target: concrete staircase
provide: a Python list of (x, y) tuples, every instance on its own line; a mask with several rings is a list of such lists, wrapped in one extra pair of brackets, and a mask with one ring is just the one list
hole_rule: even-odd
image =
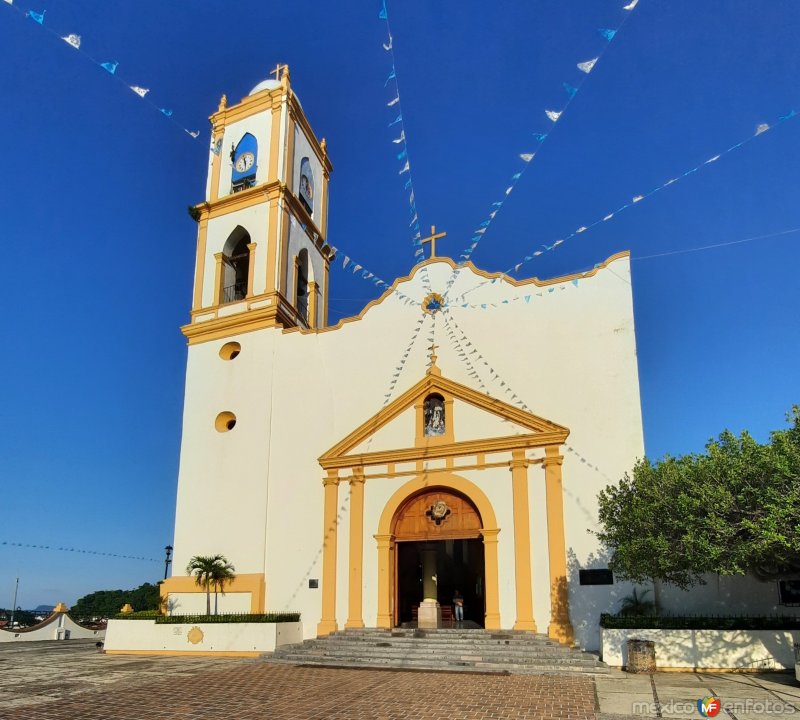
[(606, 674), (610, 670), (593, 655), (561, 645), (543, 635), (514, 631), (494, 631), (463, 629), (398, 629), (390, 630), (366, 628), (340, 631), (332, 635), (278, 648), (274, 653), (264, 656), (265, 661), (336, 667), (408, 669), (494, 673), (541, 674)]

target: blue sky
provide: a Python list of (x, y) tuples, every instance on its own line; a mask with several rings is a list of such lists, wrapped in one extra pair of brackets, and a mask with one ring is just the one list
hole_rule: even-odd
[[(8, 148), (0, 184), (7, 294), (2, 379), (0, 458), (4, 506), (0, 540), (161, 559), (172, 536), (186, 349), (178, 328), (188, 320), (196, 229), (185, 208), (202, 199), (209, 133), (207, 120), (223, 92), (236, 102), (278, 62), (289, 62), (295, 89), (316, 132), (326, 137), (333, 165), (328, 240), (387, 281), (408, 271), (413, 263), (405, 195), (385, 81), (391, 67), (377, 3), (112, 3), (15, 0), (14, 8), (0, 2), (0, 53), (4, 68), (0, 130)], [(625, 0), (539, 0), (486, 2), (407, 0), (389, 4), (406, 133), (421, 224), (448, 231), (437, 252), (457, 256), (522, 165), (518, 155), (536, 148), (532, 132), (550, 133), (472, 257), (480, 268), (503, 271), (537, 247), (548, 245), (754, 134), (757, 127), (799, 109), (800, 5), (794, 0), (642, 0), (609, 46), (596, 30), (620, 24)], [(789, 121), (521, 268), (519, 275), (549, 277), (589, 268), (621, 249), (631, 250), (646, 447), (651, 457), (697, 451), (723, 428), (749, 429), (762, 440), (798, 399), (797, 232), (706, 251), (647, 257), (800, 228), (800, 118)], [(164, 563), (0, 544), (0, 606), (10, 606), (15, 575), (20, 574), (20, 605), (73, 601), (85, 592), (158, 580)], [(331, 317), (355, 314), (377, 291), (339, 266), (331, 273)], [(573, 85), (586, 82), (554, 127), (543, 112), (565, 104), (564, 82)], [(147, 99), (173, 111), (173, 123), (117, 80), (151, 89)], [(574, 67), (607, 49), (588, 77)], [(47, 10), (43, 27), (14, 10)], [(81, 53), (56, 37), (70, 33), (82, 35)], [(120, 63), (114, 78), (88, 58)], [(196, 141), (180, 128), (201, 131)]]

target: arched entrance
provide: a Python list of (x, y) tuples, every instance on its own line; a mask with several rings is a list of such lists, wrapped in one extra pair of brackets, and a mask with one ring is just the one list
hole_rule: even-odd
[(452, 613), (452, 598), (457, 589), (465, 599), (465, 619), (491, 629), (499, 628), (499, 614), (497, 560), (497, 529), (494, 513), (488, 500), (479, 488), (465, 479), (447, 473), (435, 478), (419, 478), (408, 483), (394, 494), (384, 509), (376, 537), (379, 553), (378, 626), (391, 627), (415, 620), (415, 612), (424, 598), (436, 598), (444, 610), (443, 615), (446, 620)]
[(418, 621), (418, 606), (424, 598), (434, 597), (441, 605), (441, 618), (446, 624), (454, 619), (453, 597), (458, 591), (464, 599), (465, 620), (483, 626), (485, 614), (485, 599), (484, 554), (481, 534), (482, 524), (478, 511), (465, 496), (445, 488), (434, 488), (410, 497), (395, 513), (393, 526), (396, 548), (394, 575), (394, 625)]

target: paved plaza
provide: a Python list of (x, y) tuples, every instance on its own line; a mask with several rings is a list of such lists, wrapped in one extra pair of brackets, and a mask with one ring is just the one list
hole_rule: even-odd
[(110, 656), (96, 652), (93, 642), (59, 642), (6, 644), (0, 647), (0, 720), (240, 720), (302, 720), (308, 718), (347, 720), (503, 719), (507, 718), (621, 720), (633, 717), (701, 717), (696, 708), (697, 699), (713, 694), (722, 698), (724, 711), (717, 716), (739, 720), (763, 720), (800, 713), (800, 686), (790, 674), (725, 674), (659, 673), (650, 678), (617, 672), (597, 677), (501, 675), (341, 669), (269, 664), (259, 660), (144, 656)]

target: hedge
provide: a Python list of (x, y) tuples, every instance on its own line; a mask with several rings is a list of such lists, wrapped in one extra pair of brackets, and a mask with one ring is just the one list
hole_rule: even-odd
[(668, 615), (660, 616), (613, 615), (605, 613), (600, 616), (600, 627), (607, 629), (670, 629), (681, 630), (685, 629), (700, 630), (800, 630), (800, 616), (672, 616)]
[(156, 611), (142, 611), (125, 614), (117, 614), (114, 619), (131, 620), (155, 620), (156, 624), (243, 623), (273, 623), (300, 622), (300, 613), (294, 612), (273, 612), (257, 614), (240, 613), (236, 614), (202, 615), (161, 615)]

